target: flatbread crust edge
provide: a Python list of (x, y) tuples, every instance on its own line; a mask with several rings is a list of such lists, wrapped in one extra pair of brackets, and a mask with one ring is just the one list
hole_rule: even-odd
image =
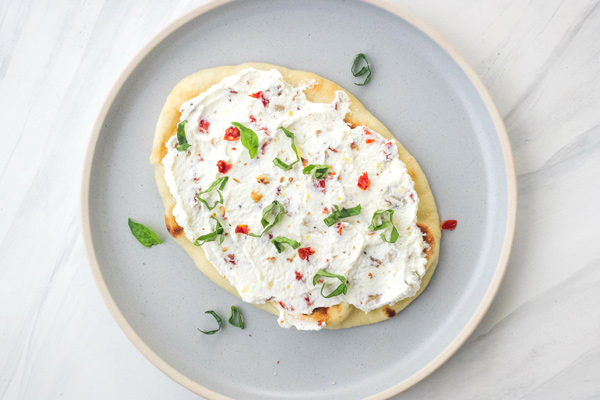
[[(310, 80), (315, 80), (316, 84), (305, 90), (307, 99), (313, 102), (330, 103), (334, 98), (335, 91), (344, 90), (351, 99), (350, 111), (344, 120), (353, 126), (364, 125), (377, 132), (388, 139), (395, 140), (398, 147), (399, 157), (405, 164), (415, 184), (415, 188), (420, 200), (417, 217), (419, 226), (429, 247), (426, 251), (427, 259), (426, 272), (422, 279), (420, 288), (416, 295), (402, 300), (391, 306), (384, 306), (367, 313), (350, 305), (343, 303), (330, 307), (315, 309), (311, 315), (301, 315), (302, 319), (326, 322), (326, 328), (332, 329), (345, 328), (375, 323), (393, 317), (421, 294), (428, 284), (438, 263), (441, 233), (439, 219), (433, 195), (426, 178), (418, 163), (394, 137), (388, 129), (379, 121), (349, 92), (338, 85), (315, 74), (263, 63), (246, 63), (235, 66), (224, 66), (203, 70), (186, 77), (175, 86), (169, 95), (158, 119), (150, 162), (155, 165), (155, 176), (158, 188), (166, 210), (165, 221), (168, 231), (190, 256), (201, 271), (214, 282), (236, 296), (240, 297), (236, 289), (224, 278), (218, 272), (206, 258), (203, 249), (194, 245), (186, 237), (174, 218), (172, 212), (175, 202), (167, 186), (161, 161), (167, 153), (166, 142), (171, 136), (175, 135), (180, 118), (179, 108), (186, 101), (198, 95), (228, 76), (250, 67), (262, 70), (278, 69), (288, 83), (298, 86)], [(279, 315), (278, 309), (271, 303), (254, 305), (275, 315)]]

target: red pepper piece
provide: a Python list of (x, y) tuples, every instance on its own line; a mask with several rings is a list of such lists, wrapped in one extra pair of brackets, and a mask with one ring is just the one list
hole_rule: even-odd
[(370, 185), (370, 180), (368, 177), (367, 173), (365, 172), (359, 177), (357, 186), (361, 189), (363, 190), (367, 190), (367, 189)]
[(220, 173), (225, 174), (231, 169), (233, 165), (226, 162), (222, 160), (219, 160), (217, 163), (218, 170)]
[(208, 133), (209, 126), (210, 124), (208, 121), (204, 120), (200, 120), (199, 123), (199, 132), (206, 133)]
[(243, 234), (248, 235), (249, 231), (249, 227), (246, 225), (237, 225), (235, 229), (235, 233), (239, 233)]
[(238, 128), (236, 127), (230, 127), (226, 129), (224, 137), (224, 140), (231, 141), (235, 141), (239, 140), (240, 136), (240, 132)]
[(441, 229), (454, 231), (453, 230), (457, 227), (457, 220), (446, 220), (442, 222)]
[(269, 102), (269, 100), (265, 98), (263, 93), (264, 92), (260, 91), (250, 95), (250, 97), (256, 98), (261, 100), (263, 105), (266, 108), (268, 106)]
[(309, 261), (309, 256), (315, 253), (315, 251), (310, 248), (312, 247), (304, 247), (306, 248), (302, 248), (298, 249), (298, 253), (300, 258), (303, 260), (305, 260)]

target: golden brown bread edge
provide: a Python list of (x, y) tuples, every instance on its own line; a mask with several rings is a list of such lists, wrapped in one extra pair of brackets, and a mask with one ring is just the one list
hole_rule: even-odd
[[(393, 136), (390, 131), (367, 110), (353, 95), (336, 84), (312, 73), (287, 69), (283, 67), (262, 63), (247, 63), (235, 66), (223, 66), (200, 71), (181, 80), (170, 93), (162, 110), (157, 124), (150, 162), (155, 165), (155, 174), (157, 185), (165, 207), (165, 221), (168, 231), (190, 256), (201, 271), (214, 282), (231, 293), (239, 297), (238, 292), (226, 279), (222, 277), (207, 259), (201, 247), (194, 246), (185, 236), (182, 227), (178, 225), (172, 214), (175, 202), (165, 182), (163, 167), (161, 161), (167, 153), (166, 142), (171, 136), (175, 135), (180, 118), (179, 108), (186, 101), (198, 95), (228, 76), (250, 67), (262, 70), (278, 69), (286, 81), (295, 86), (301, 85), (308, 80), (313, 80), (317, 83), (304, 91), (307, 99), (313, 102), (330, 103), (334, 98), (335, 91), (344, 90), (351, 99), (350, 111), (345, 118), (346, 122), (354, 126), (364, 125), (391, 140), (395, 140), (398, 147), (399, 157), (405, 164), (415, 184), (415, 188), (420, 200), (417, 217), (419, 226), (429, 247), (426, 251), (427, 261), (425, 274), (422, 279), (421, 286), (416, 295), (402, 300), (391, 306), (384, 306), (367, 313), (343, 302), (335, 306), (318, 308), (310, 315), (301, 315), (302, 319), (326, 322), (326, 328), (332, 329), (345, 328), (374, 323), (393, 317), (420, 295), (429, 283), (438, 261), (441, 235), (439, 219), (433, 195), (426, 178), (418, 163)], [(279, 315), (278, 309), (270, 303), (259, 305), (254, 305), (275, 315)]]

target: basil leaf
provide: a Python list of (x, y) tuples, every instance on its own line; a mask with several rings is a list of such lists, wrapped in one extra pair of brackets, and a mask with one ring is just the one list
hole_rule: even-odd
[(287, 238), (283, 236), (278, 236), (271, 240), (271, 241), (276, 248), (278, 252), (278, 253), (282, 253), (285, 249), (283, 244), (287, 244), (294, 249), (296, 249), (300, 247), (301, 243), (297, 241), (290, 239)]
[[(355, 83), (355, 85), (360, 86), (364, 86), (370, 81), (372, 73), (367, 57), (362, 53), (360, 53), (355, 56), (351, 67), (351, 71), (354, 77), (359, 77), (367, 74), (367, 75), (363, 83)], [(366, 62), (366, 66), (363, 66), (360, 70), (356, 71), (356, 70), (361, 62), (362, 61)]]
[(285, 171), (291, 169), (294, 165), (300, 161), (300, 158), (298, 154), (297, 149), (295, 145), (295, 140), (294, 133), (293, 133), (282, 127), (279, 127), (284, 133), (287, 137), (292, 139), (291, 140), (292, 144), (291, 145), (292, 149), (296, 155), (296, 161), (292, 162), (291, 164), (287, 164), (283, 162), (283, 161), (276, 157), (273, 161), (274, 164), (278, 167)]
[(321, 292), (322, 296), (326, 298), (330, 298), (338, 295), (347, 293), (347, 281), (345, 277), (341, 275), (332, 274), (320, 268), (313, 278), (313, 286), (317, 286), (316, 285), (321, 277), (332, 278), (337, 278), (341, 282), (339, 286), (333, 291), (326, 296), (323, 292), (325, 285), (324, 283)]
[(143, 246), (149, 248), (153, 245), (157, 245), (163, 243), (162, 241), (153, 231), (142, 224), (135, 222), (128, 217), (128, 224), (133, 235)]
[(310, 165), (306, 166), (303, 170), (303, 175), (308, 175), (312, 173), (312, 177), (315, 179), (323, 179), (327, 177), (327, 172), (330, 167), (329, 165), (308, 164)]
[(324, 219), (324, 223), (329, 227), (336, 223), (339, 219), (354, 216), (360, 215), (362, 208), (360, 204), (356, 206), (348, 209), (343, 208), (341, 209), (336, 205), (332, 206), (336, 209), (329, 216)]
[[(197, 199), (201, 202), (210, 210), (215, 209), (216, 205), (223, 202), (223, 197), (221, 192), (224, 188), (228, 180), (227, 176), (219, 178), (214, 182), (213, 182), (207, 190), (199, 192), (197, 195)], [(217, 186), (217, 192), (220, 199), (214, 203), (212, 207), (208, 204), (208, 202), (200, 197), (203, 194), (211, 192)]]
[(224, 229), (219, 220), (213, 216), (211, 216), (210, 219), (214, 219), (216, 222), (216, 226), (214, 232), (199, 236), (194, 243), (195, 246), (201, 246), (207, 242), (217, 241), (219, 238), (219, 244), (222, 244), (224, 239)]
[(393, 217), (394, 211), (390, 209), (385, 210), (377, 210), (373, 215), (371, 224), (367, 228), (374, 231), (381, 230), (387, 228), (388, 223), (392, 225), (392, 229), (389, 241), (388, 241), (383, 233), (380, 236), (383, 241), (390, 243), (395, 243), (399, 237), (399, 234), (393, 222)]
[(228, 321), (231, 325), (244, 329), (245, 326), (243, 320), (242, 316), (240, 312), (236, 307), (232, 305), (231, 308), (231, 313)]
[(186, 125), (188, 121), (184, 120), (177, 125), (177, 138), (179, 145), (177, 148), (178, 151), (184, 151), (188, 149), (188, 148), (192, 145), (188, 144), (185, 132), (185, 125)]
[(211, 314), (216, 320), (218, 324), (218, 328), (214, 330), (208, 331), (203, 331), (198, 328), (197, 329), (204, 334), (208, 335), (212, 335), (219, 331), (221, 329), (222, 325), (222, 320), (214, 311), (210, 310), (205, 312), (207, 314)]
[[(274, 200), (271, 204), (264, 208), (262, 215), (261, 224), (264, 228), (263, 232), (259, 235), (257, 234), (249, 233), (250, 236), (256, 237), (260, 237), (278, 223), (282, 217), (284, 213), (284, 208), (278, 200)], [(276, 214), (272, 222), (268, 222), (270, 221), (266, 218), (274, 213)], [(276, 206), (277, 210), (275, 212)]]
[(240, 135), (242, 144), (249, 152), (250, 158), (254, 159), (258, 153), (259, 142), (257, 134), (251, 129), (246, 127), (238, 122), (233, 122), (230, 124), (236, 127), (240, 130)]

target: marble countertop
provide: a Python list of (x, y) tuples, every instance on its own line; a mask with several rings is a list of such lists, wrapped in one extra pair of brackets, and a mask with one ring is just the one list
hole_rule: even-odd
[[(428, 378), (397, 397), (403, 399), (600, 399), (600, 248), (594, 240), (600, 221), (600, 0), (490, 0), (474, 1), (400, 0), (395, 2), (422, 18), (452, 42), (481, 75), (504, 118), (513, 147), (518, 178), (519, 202), (516, 238), (509, 267), (497, 297), (480, 326), (456, 355)], [(0, 154), (0, 399), (192, 399), (199, 398), (162, 374), (133, 347), (111, 317), (94, 284), (83, 249), (79, 217), (79, 188), (84, 151), (95, 116), (116, 77), (139, 48), (169, 21), (203, 1), (94, 0), (85, 2), (61, 1), (6, 1), (0, 2), (0, 104), (2, 124)]]

